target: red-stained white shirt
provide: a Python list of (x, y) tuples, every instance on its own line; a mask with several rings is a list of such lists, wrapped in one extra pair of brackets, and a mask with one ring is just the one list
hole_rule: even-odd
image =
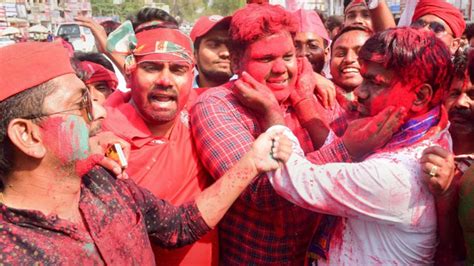
[[(424, 149), (433, 145), (439, 145), (449, 149), (450, 137), (449, 133), (445, 127), (437, 133), (412, 145), (392, 150), (381, 150), (359, 163), (333, 163), (322, 165), (315, 165), (306, 160), (298, 145), (294, 145), (294, 151), (284, 169), (268, 175), (271, 182), (277, 193), (299, 206), (318, 212), (342, 217), (342, 222), (336, 230), (330, 244), (328, 260), (318, 260), (318, 265), (351, 265), (398, 264), (405, 265), (433, 263), (437, 241), (436, 230), (436, 210), (433, 197), (423, 182), (423, 174), (419, 163), (419, 159)], [(287, 130), (287, 134), (297, 143), (297, 139)]]

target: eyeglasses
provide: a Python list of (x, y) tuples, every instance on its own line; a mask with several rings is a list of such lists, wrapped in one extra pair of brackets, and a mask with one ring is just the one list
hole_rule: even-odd
[(91, 122), (94, 120), (93, 111), (93, 105), (91, 97), (89, 92), (86, 88), (84, 91), (79, 108), (70, 109), (57, 112), (41, 114), (35, 114), (23, 117), (21, 118), (28, 119), (34, 119), (57, 114), (65, 113), (73, 111), (81, 110), (85, 110), (85, 115), (83, 115), (85, 119)]
[(436, 34), (440, 34), (443, 33), (451, 35), (453, 34), (448, 33), (445, 26), (437, 21), (427, 22), (421, 19), (416, 21), (412, 24), (413, 27), (420, 28), (427, 28), (432, 31)]

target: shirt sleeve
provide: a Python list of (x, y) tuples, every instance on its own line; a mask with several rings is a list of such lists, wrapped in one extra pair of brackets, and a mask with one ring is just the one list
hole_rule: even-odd
[(323, 147), (316, 151), (307, 154), (306, 157), (309, 161), (315, 164), (321, 165), (321, 164), (341, 162), (352, 162), (351, 157), (341, 138), (336, 137), (333, 131), (330, 131), (330, 134), (328, 135), (328, 139)]
[(179, 206), (175, 206), (164, 200), (156, 198), (152, 193), (145, 189), (139, 187), (131, 182), (127, 182), (128, 187), (137, 206), (143, 217), (147, 231), (152, 241), (158, 245), (165, 248), (174, 248), (193, 243), (199, 239), (211, 229), (204, 221), (199, 211), (195, 202), (186, 203)]
[[(303, 157), (301, 149), (294, 144), (294, 151), (284, 168), (268, 175), (271, 183), (278, 194), (297, 205), (314, 211), (343, 217), (354, 218), (369, 221), (383, 221), (387, 223), (403, 223), (408, 224), (412, 222), (411, 216), (423, 213), (421, 201), (429, 202), (429, 193), (419, 192), (415, 190), (423, 190), (419, 184), (413, 184), (414, 180), (410, 179), (413, 173), (406, 164), (396, 162), (387, 158), (379, 157), (367, 160), (360, 163), (333, 163), (322, 165), (313, 164)], [(417, 160), (412, 160), (415, 165)]]
[[(241, 117), (236, 114), (236, 110), (227, 99), (222, 99), (215, 97), (206, 97), (203, 102), (196, 103), (191, 112), (191, 120), (193, 135), (196, 145), (198, 153), (203, 164), (213, 177), (216, 179), (220, 178), (229, 169), (249, 150), (255, 138), (250, 132), (255, 132), (255, 129), (251, 129), (249, 125), (244, 123)], [(261, 210), (269, 211), (281, 208), (292, 204), (277, 195), (265, 175), (260, 175), (243, 191), (239, 197), (247, 204), (255, 207)]]

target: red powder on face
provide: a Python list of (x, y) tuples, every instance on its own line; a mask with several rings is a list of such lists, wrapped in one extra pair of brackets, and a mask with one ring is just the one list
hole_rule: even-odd
[(68, 141), (64, 139), (61, 133), (64, 120), (62, 117), (52, 117), (44, 121), (41, 125), (43, 129), (43, 139), (45, 144), (48, 148), (50, 150), (60, 159), (60, 161), (64, 163), (68, 161), (68, 157), (73, 151), (71, 145), (68, 145)]
[(103, 157), (105, 156), (96, 154), (91, 156), (86, 159), (77, 161), (75, 165), (75, 169), (76, 173), (78, 176), (82, 176), (86, 174), (88, 172), (96, 165), (105, 158)]

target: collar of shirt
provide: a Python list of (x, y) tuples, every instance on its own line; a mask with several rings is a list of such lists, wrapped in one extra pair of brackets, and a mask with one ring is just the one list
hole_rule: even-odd
[[(116, 91), (108, 98), (105, 104), (107, 111), (107, 117), (104, 121), (102, 126), (104, 130), (108, 130), (123, 138), (129, 142), (135, 147), (139, 148), (149, 143), (162, 144), (174, 139), (176, 137), (172, 133), (169, 138), (161, 137), (157, 137), (153, 136), (145, 122), (135, 109), (129, 102), (131, 97), (130, 93), (120, 92), (122, 91)], [(186, 120), (187, 116), (183, 111), (175, 119)]]

